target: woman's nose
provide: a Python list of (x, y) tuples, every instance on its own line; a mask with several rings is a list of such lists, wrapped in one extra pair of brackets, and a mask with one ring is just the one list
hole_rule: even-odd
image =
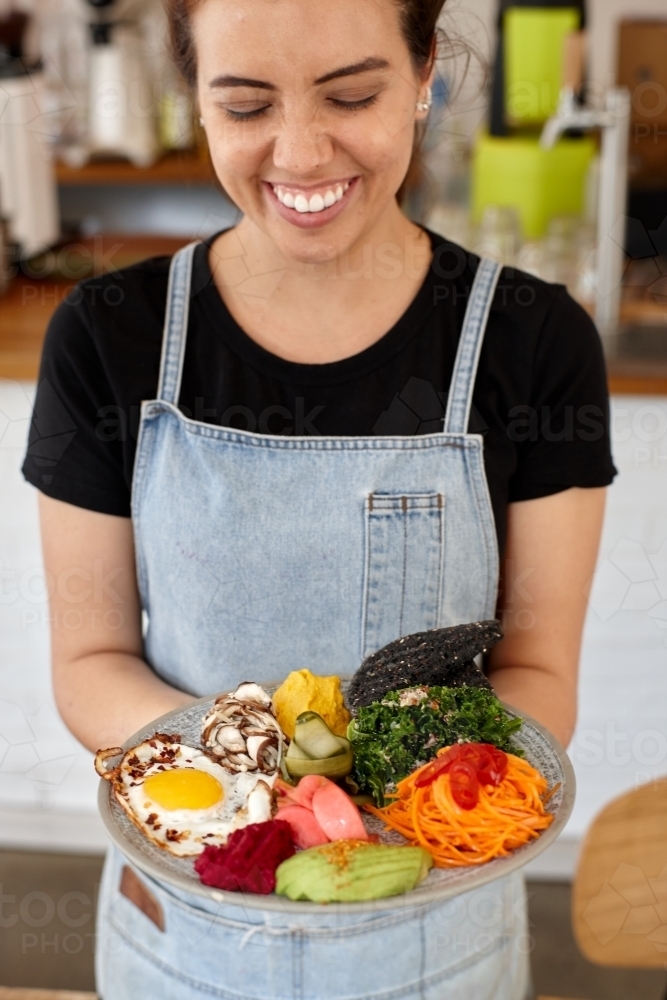
[(274, 141), (273, 154), (274, 165), (292, 176), (306, 176), (329, 162), (333, 156), (333, 141), (314, 114), (286, 113), (282, 119), (280, 127)]

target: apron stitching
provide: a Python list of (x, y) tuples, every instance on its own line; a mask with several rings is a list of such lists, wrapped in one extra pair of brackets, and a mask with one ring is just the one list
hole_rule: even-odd
[(483, 451), (482, 448), (476, 457), (467, 456), (471, 475), (471, 482), (475, 499), (479, 523), (490, 572), (487, 577), (486, 596), (485, 600), (488, 615), (492, 616), (496, 609), (498, 585), (499, 555), (495, 527), (489, 514), (492, 510), (488, 486), (484, 477), (479, 475), (480, 464), (483, 460)]
[[(281, 927), (266, 922), (249, 925), (245, 922), (234, 920), (210, 911), (197, 908), (164, 890), (160, 882), (143, 872), (141, 876), (150, 886), (165, 908), (173, 907), (197, 919), (204, 919), (240, 933), (243, 929), (249, 941), (257, 931), (263, 931), (275, 936), (288, 936), (296, 931), (305, 932), (306, 928), (301, 924), (292, 924)], [(326, 927), (309, 927), (306, 932), (314, 938), (321, 937), (333, 937), (340, 938), (353, 937), (370, 931), (381, 930), (406, 921), (406, 910), (387, 911), (383, 916), (375, 917), (370, 920), (342, 928)], [(426, 917), (439, 909), (439, 904), (430, 903), (423, 906), (415, 906), (408, 911), (407, 915), (420, 919), (422, 914)]]
[(420, 947), (420, 959), (419, 982), (419, 992), (420, 1000), (424, 1000), (425, 996), (424, 982), (426, 967), (426, 946), (424, 920), (423, 914), (421, 914), (419, 921)]
[(399, 637), (404, 634), (403, 629), (405, 600), (406, 581), (407, 569), (408, 527), (407, 504), (407, 499), (404, 495), (402, 498), (403, 544), (402, 574), (400, 607), (399, 620)]
[[(462, 972), (472, 964), (489, 957), (497, 951), (505, 948), (512, 938), (506, 930), (498, 938), (485, 948), (449, 967), (431, 974), (418, 983), (414, 982), (392, 990), (364, 994), (363, 1000), (397, 1000), (415, 993), (415, 988), (421, 992), (441, 982), (452, 978)], [(127, 933), (122, 925), (117, 922), (113, 914), (109, 914), (109, 921), (126, 943), (148, 961), (175, 978), (201, 991), (225, 1000), (251, 1000), (247, 995), (214, 987), (183, 973), (164, 962)], [(295, 992), (290, 1000), (303, 1000), (303, 989), (293, 966), (293, 982), (300, 992)], [(340, 998), (338, 1000), (362, 1000), (356, 997)], [(262, 998), (251, 998), (255, 1000), (262, 1000)]]
[(294, 934), (291, 938), (292, 954), (292, 994), (293, 1000), (300, 1000), (303, 996), (303, 932), (296, 930)]
[(158, 398), (177, 405), (179, 396), (186, 342), (191, 290), (191, 279), (194, 253), (198, 243), (196, 242), (188, 245), (175, 255), (170, 270), (167, 298), (167, 307), (164, 326), (165, 349), (162, 355), (158, 388)]
[[(129, 935), (111, 914), (109, 921), (114, 927), (118, 935), (123, 938), (128, 945), (135, 950), (147, 961), (154, 965), (168, 975), (204, 993), (226, 1000), (250, 1000), (246, 993), (231, 992), (208, 984), (184, 973), (163, 961), (147, 948), (143, 947), (137, 940)], [(256, 1000), (262, 1000), (262, 998), (256, 998)]]
[(443, 620), (444, 600), (444, 571), (446, 551), (446, 497), (438, 493), (439, 519), (439, 536), (440, 554), (438, 570), (439, 577), (438, 581), (437, 604), (436, 627), (442, 627)]
[(464, 450), (472, 446), (481, 435), (464, 432), (441, 432), (421, 435), (363, 436), (338, 435), (334, 436), (306, 436), (261, 434), (198, 421), (186, 416), (174, 405), (165, 400), (143, 400), (146, 421), (166, 413), (175, 417), (186, 433), (199, 437), (224, 440), (228, 443), (246, 447), (275, 448), (291, 450), (336, 451), (387, 450), (425, 450), (442, 447), (442, 443)]
[(463, 433), (467, 430), (481, 348), (496, 287), (502, 267), (494, 261), (482, 258), (478, 267), (465, 315), (457, 352), (443, 427), (445, 431), (457, 430)]
[(131, 516), (135, 548), (135, 561), (142, 607), (148, 608), (148, 570), (142, 543), (142, 535), (138, 513), (140, 509), (140, 501), (144, 494), (146, 486), (145, 470), (147, 465), (147, 450), (143, 446), (144, 439), (154, 430), (148, 421), (140, 421), (140, 428), (137, 443), (131, 493)]
[(370, 545), (371, 523), (371, 515), (373, 508), (373, 493), (369, 494), (364, 517), (365, 533), (364, 572), (362, 598), (362, 615), (360, 635), (361, 639), (360, 655), (362, 660), (365, 658), (367, 645), (366, 637), (367, 633), (370, 595)]

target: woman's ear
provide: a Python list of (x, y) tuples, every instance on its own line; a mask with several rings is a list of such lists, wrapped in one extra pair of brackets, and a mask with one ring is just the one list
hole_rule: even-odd
[(424, 120), (427, 116), (432, 103), (432, 88), (436, 71), (436, 40), (434, 39), (431, 48), (431, 52), (428, 60), (424, 66), (420, 74), (420, 85), (417, 106), (418, 120)]

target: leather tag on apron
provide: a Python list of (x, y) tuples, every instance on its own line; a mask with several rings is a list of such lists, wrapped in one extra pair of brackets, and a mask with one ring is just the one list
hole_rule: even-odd
[(162, 906), (128, 865), (123, 867), (120, 885), (120, 893), (133, 903), (143, 914), (157, 926), (160, 931), (164, 932), (165, 926)]

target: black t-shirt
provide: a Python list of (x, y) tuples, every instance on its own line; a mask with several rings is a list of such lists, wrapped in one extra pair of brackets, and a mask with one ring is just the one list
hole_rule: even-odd
[[(334, 436), (420, 434), (440, 431), (466, 304), (479, 258), (431, 233), (434, 254), (430, 271), (404, 315), (379, 341), (353, 357), (327, 364), (297, 364), (272, 355), (247, 336), (230, 315), (213, 282), (205, 243), (195, 253), (188, 334), (179, 406), (185, 414), (199, 421), (265, 433)], [(600, 341), (592, 320), (561, 286), (550, 285), (524, 273), (505, 268), (501, 275), (481, 353), (469, 431), (483, 434), (485, 465), (501, 551), (504, 545), (507, 503), (546, 496), (571, 487), (608, 486), (615, 473), (610, 453), (607, 385)], [(111, 515), (128, 516), (141, 401), (156, 397), (169, 264), (168, 257), (159, 257), (78, 285), (53, 315), (45, 339), (28, 448), (23, 467), (24, 477), (48, 496)]]

